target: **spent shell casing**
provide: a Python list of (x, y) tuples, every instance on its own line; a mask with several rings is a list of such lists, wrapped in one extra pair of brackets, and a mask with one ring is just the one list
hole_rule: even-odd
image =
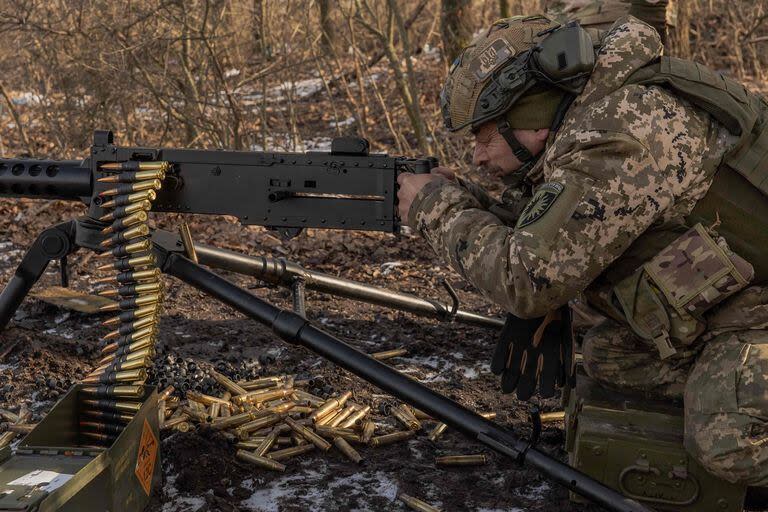
[(130, 336), (132, 333), (137, 332), (142, 329), (154, 326), (158, 321), (156, 317), (152, 316), (148, 316), (132, 322), (125, 323), (115, 330), (110, 332), (101, 339), (104, 340), (109, 340), (123, 336)]
[(429, 433), (428, 438), (430, 441), (434, 442), (444, 433), (448, 426), (444, 423), (440, 422), (435, 426), (433, 430)]
[(411, 496), (404, 493), (398, 493), (397, 499), (405, 504), (413, 510), (421, 512), (441, 512), (441, 510), (423, 501)]
[(99, 365), (106, 365), (115, 362), (122, 362), (131, 361), (139, 359), (152, 358), (155, 354), (154, 348), (150, 345), (150, 346), (133, 351), (127, 352), (120, 352), (122, 349), (103, 358), (99, 361)]
[(250, 433), (272, 426), (281, 421), (286, 416), (283, 414), (270, 413), (265, 416), (253, 420), (241, 425), (236, 429), (236, 433), (239, 438), (244, 440), (248, 438)]
[(214, 380), (218, 383), (224, 388), (232, 393), (234, 400), (234, 396), (246, 394), (247, 392), (245, 389), (227, 377), (213, 370), (211, 370), (210, 374)]
[(231, 416), (231, 408), (233, 407), (230, 401), (231, 399), (231, 392), (225, 391), (220, 398), (225, 401), (230, 402), (228, 406), (222, 408), (220, 412), (221, 417), (227, 418)]
[(345, 428), (350, 428), (361, 423), (365, 416), (370, 412), (371, 408), (370, 406), (365, 406), (358, 409), (339, 425), (340, 427)]
[(425, 420), (434, 421), (434, 418), (430, 415), (425, 412), (415, 408), (412, 408), (415, 417), (420, 420)]
[(99, 220), (103, 222), (107, 222), (126, 217), (134, 213), (141, 211), (150, 211), (152, 206), (151, 202), (148, 200), (141, 201), (126, 205), (117, 207), (109, 213), (99, 217)]
[(375, 424), (371, 419), (365, 422), (362, 430), (361, 439), (361, 443), (369, 444), (375, 432)]
[(83, 379), (83, 384), (104, 384), (127, 383), (132, 383), (140, 381), (144, 382), (147, 378), (147, 371), (143, 368), (130, 370), (104, 373), (94, 375), (90, 375)]
[(337, 427), (352, 414), (358, 409), (354, 406), (348, 406), (334, 416), (331, 420), (325, 424), (332, 427)]
[(322, 398), (300, 389), (296, 389), (295, 392), (296, 396), (301, 400), (305, 400), (309, 402), (313, 407), (320, 407), (325, 402)]
[(244, 450), (238, 450), (236, 454), (237, 458), (244, 461), (249, 462), (265, 469), (276, 471), (285, 472), (286, 466), (270, 458), (259, 456)]
[(81, 392), (86, 395), (98, 397), (110, 398), (114, 397), (139, 399), (144, 396), (144, 390), (143, 386), (131, 385), (101, 385), (99, 386), (90, 386), (81, 388)]
[(94, 409), (123, 412), (135, 414), (141, 408), (142, 404), (141, 402), (124, 401), (118, 401), (106, 399), (84, 399), (80, 402), (86, 406)]
[(482, 465), (487, 464), (488, 460), (487, 456), (483, 454), (474, 454), (470, 455), (459, 455), (436, 457), (436, 465), (453, 466)]
[(164, 423), (160, 424), (160, 430), (164, 430), (172, 428), (182, 423), (188, 422), (190, 418), (187, 414), (182, 414), (172, 418), (166, 419)]
[(399, 405), (392, 408), (391, 411), (395, 418), (403, 424), (407, 428), (411, 430), (420, 430), (422, 426), (420, 421), (416, 419), (414, 415), (410, 412), (407, 406), (403, 405)]
[(85, 415), (95, 419), (102, 420), (103, 422), (107, 422), (127, 424), (135, 417), (131, 414), (95, 409), (85, 409), (82, 411)]
[(33, 430), (37, 425), (35, 424), (6, 424), (6, 430), (12, 432), (23, 434), (27, 434)]
[(218, 418), (212, 422), (211, 427), (215, 430), (224, 430), (238, 427), (266, 415), (271, 413), (263, 411), (249, 411), (232, 415), (225, 418)]
[(154, 266), (156, 263), (156, 259), (152, 253), (144, 255), (127, 258), (122, 258), (113, 263), (108, 264), (97, 267), (97, 270), (102, 271), (110, 270), (125, 271), (132, 271), (139, 267)]
[(289, 396), (293, 393), (293, 389), (279, 389), (275, 390), (262, 391), (260, 390), (247, 392), (243, 394), (235, 396), (231, 399), (235, 403), (241, 403), (248, 402), (257, 404), (280, 398), (284, 398)]
[(363, 459), (361, 455), (342, 437), (337, 437), (333, 439), (334, 446), (347, 457), (347, 458), (355, 463), (360, 463)]
[(149, 190), (160, 190), (162, 186), (162, 182), (158, 179), (152, 179), (148, 180), (144, 180), (131, 183), (117, 185), (116, 187), (99, 192), (99, 197), (114, 196), (121, 196)]
[(178, 431), (181, 432), (187, 432), (191, 430), (192, 428), (191, 424), (188, 422), (181, 422), (177, 424), (176, 424), (174, 428)]
[(116, 195), (112, 200), (104, 202), (101, 206), (103, 208), (110, 208), (123, 206), (147, 200), (151, 202), (155, 200), (157, 196), (155, 190), (147, 190), (126, 195)]
[(352, 391), (347, 391), (339, 397), (334, 399), (330, 399), (325, 402), (314, 412), (310, 415), (310, 419), (319, 419), (329, 414), (336, 409), (341, 408), (352, 395)]
[(135, 309), (138, 307), (159, 304), (161, 296), (159, 293), (152, 293), (146, 295), (138, 296), (125, 299), (103, 306), (98, 309), (101, 311), (115, 311), (122, 310), (122, 311)]
[(136, 242), (124, 245), (120, 245), (110, 250), (96, 255), (97, 258), (115, 257), (120, 258), (128, 256), (136, 253), (148, 251), (150, 250), (152, 245), (150, 239), (144, 239)]
[(407, 350), (408, 349), (404, 348), (391, 349), (393, 350), (382, 351), (370, 354), (370, 357), (380, 361), (396, 357), (402, 356), (407, 354)]
[(12, 412), (5, 409), (0, 409), (0, 418), (2, 418), (9, 422), (14, 423), (18, 423), (20, 419), (18, 414)]
[(111, 225), (101, 230), (102, 234), (108, 234), (124, 230), (138, 224), (146, 223), (148, 220), (148, 216), (147, 212), (143, 210), (139, 210), (125, 217), (116, 219)]
[(327, 451), (331, 448), (331, 444), (311, 430), (300, 424), (290, 417), (286, 417), (285, 422), (294, 432), (316, 446), (323, 451)]
[(296, 402), (291, 401), (285, 402), (270, 406), (266, 409), (275, 413), (281, 413), (289, 411), (293, 412), (296, 406)]
[(101, 432), (118, 435), (123, 431), (125, 425), (119, 424), (107, 423), (103, 422), (81, 421), (80, 420), (79, 425), (81, 429), (85, 429), (90, 431)]
[(140, 237), (148, 236), (150, 232), (149, 228), (147, 224), (140, 224), (123, 231), (122, 231), (101, 242), (100, 247), (111, 247), (119, 244), (123, 244)]
[(275, 444), (278, 438), (279, 434), (279, 430), (274, 430), (264, 438), (264, 439), (254, 451), (253, 453), (258, 456), (264, 456)]
[(551, 423), (564, 421), (565, 417), (565, 411), (553, 411), (551, 412), (541, 413), (540, 418), (542, 423)]
[(158, 281), (157, 282), (137, 284), (122, 286), (116, 289), (106, 290), (98, 292), (98, 295), (106, 297), (114, 297), (118, 295), (122, 297), (133, 296), (149, 293), (153, 293), (160, 292), (162, 288), (162, 283)]
[(370, 443), (371, 446), (383, 446), (391, 444), (412, 438), (416, 435), (416, 430), (408, 430), (406, 431), (401, 431), (389, 434), (378, 436), (371, 438)]
[(336, 437), (340, 437), (348, 441), (357, 442), (362, 442), (361, 438), (354, 430), (350, 429), (338, 428), (323, 425), (315, 427), (316, 432), (320, 435), (326, 438), (333, 439)]
[(276, 461), (280, 461), (284, 460), (300, 455), (304, 454), (313, 450), (317, 447), (314, 444), (309, 443), (301, 445), (274, 451), (267, 454), (267, 457), (271, 459)]
[(18, 434), (16, 432), (6, 431), (7, 432), (0, 433), (0, 448), (2, 448), (10, 444), (13, 440)]
[(188, 391), (186, 394), (188, 400), (192, 400), (196, 402), (201, 403), (207, 406), (214, 404), (224, 405), (229, 406), (230, 402), (226, 400), (194, 391)]
[(166, 400), (172, 395), (175, 390), (175, 388), (173, 385), (169, 385), (158, 394), (158, 400)]
[(32, 416), (32, 412), (26, 403), (21, 403), (18, 414), (19, 420), (15, 423), (25, 423), (30, 420)]
[(280, 386), (283, 381), (281, 377), (277, 376), (273, 376), (269, 377), (265, 377), (239, 383), (239, 385), (248, 391), (254, 391), (258, 390), (271, 388)]

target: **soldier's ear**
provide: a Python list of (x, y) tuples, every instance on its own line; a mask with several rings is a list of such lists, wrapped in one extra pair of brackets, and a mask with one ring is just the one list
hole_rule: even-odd
[(537, 141), (542, 142), (546, 141), (549, 135), (550, 131), (547, 127), (542, 129), (538, 129), (534, 130), (534, 135)]

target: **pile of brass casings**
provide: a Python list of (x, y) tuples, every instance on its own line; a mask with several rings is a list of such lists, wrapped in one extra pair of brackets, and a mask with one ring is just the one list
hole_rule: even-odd
[(80, 433), (88, 444), (111, 444), (141, 406), (143, 398), (142, 391), (153, 356), (163, 292), (161, 277), (151, 250), (150, 231), (148, 224), (148, 213), (169, 167), (167, 162), (104, 163), (100, 167), (105, 176), (97, 180), (103, 183), (115, 183), (114, 187), (100, 193), (99, 197), (105, 200), (100, 206), (111, 211), (99, 219), (112, 224), (101, 231), (107, 237), (100, 245), (106, 249), (99, 258), (114, 258), (113, 262), (100, 266), (99, 271), (114, 271), (116, 275), (96, 280), (96, 283), (114, 284), (117, 288), (100, 291), (99, 295), (115, 299), (115, 303), (102, 307), (102, 311), (116, 311), (118, 315), (102, 323), (114, 329), (102, 338), (101, 359), (98, 366), (83, 381), (87, 386), (81, 392)]
[(0, 426), (0, 449), (11, 443), (17, 435), (29, 433), (36, 425), (27, 423), (31, 418), (32, 414), (26, 404), (22, 404), (18, 413), (14, 413), (4, 409), (0, 409), (0, 418), (3, 422)]

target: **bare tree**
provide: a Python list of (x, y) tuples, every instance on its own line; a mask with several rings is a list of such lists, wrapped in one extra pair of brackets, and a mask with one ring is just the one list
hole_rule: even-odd
[(441, 0), (441, 28), (444, 56), (450, 62), (456, 58), (465, 46), (467, 46), (471, 40), (473, 31), (471, 0)]

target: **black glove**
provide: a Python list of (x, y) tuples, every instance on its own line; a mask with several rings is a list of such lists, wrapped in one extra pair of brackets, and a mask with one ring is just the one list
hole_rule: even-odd
[(537, 383), (540, 396), (546, 398), (554, 396), (556, 389), (565, 385), (572, 373), (572, 344), (570, 310), (566, 305), (542, 317), (524, 320), (509, 313), (499, 337), (491, 364), (491, 369), (494, 374), (501, 375), (501, 385), (503, 393), (509, 393), (516, 389), (518, 399), (527, 400), (536, 392)]

